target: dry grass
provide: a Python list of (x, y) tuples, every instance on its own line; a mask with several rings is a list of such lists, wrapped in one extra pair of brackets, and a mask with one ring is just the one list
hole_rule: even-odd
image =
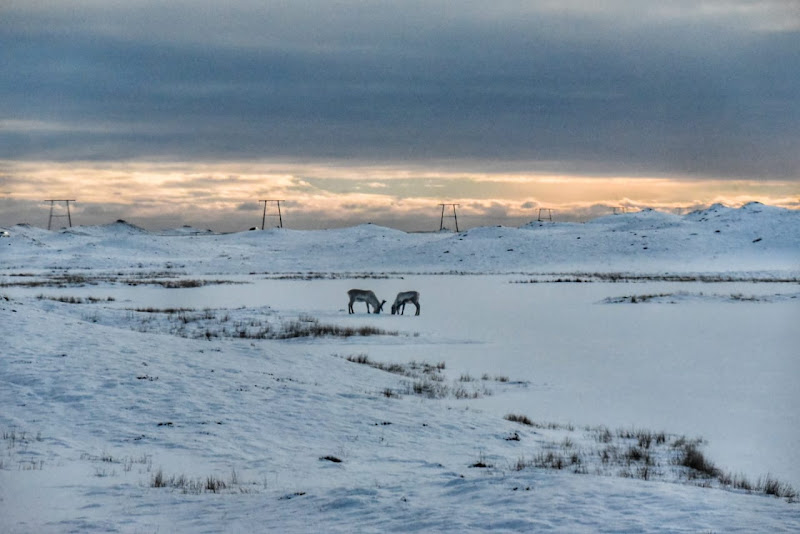
[(537, 274), (538, 278), (532, 278), (512, 281), (509, 283), (522, 284), (545, 283), (579, 283), (596, 282), (617, 283), (640, 282), (682, 282), (719, 283), (739, 282), (760, 283), (786, 283), (795, 284), (800, 283), (800, 277), (766, 277), (708, 274), (647, 274), (612, 272), (608, 273), (582, 273), (547, 273)]
[[(459, 399), (475, 399), (484, 396), (491, 395), (491, 392), (478, 381), (466, 375), (462, 375), (450, 385), (446, 384), (442, 372), (445, 368), (445, 362), (434, 363), (412, 361), (406, 364), (376, 362), (369, 359), (367, 355), (362, 353), (345, 357), (347, 361), (372, 367), (376, 369), (413, 379), (401, 382), (400, 394), (421, 396), (432, 399), (452, 398)], [(382, 394), (388, 398), (399, 396), (397, 391), (389, 389), (384, 389)]]
[(508, 414), (503, 417), (509, 421), (518, 423), (530, 426), (533, 426), (533, 421), (524, 415), (514, 414)]
[(102, 298), (89, 296), (84, 298), (69, 296), (48, 296), (41, 294), (35, 297), (40, 300), (49, 300), (63, 303), (76, 304), (90, 303), (109, 302), (115, 301), (115, 298), (111, 297)]
[(176, 276), (183, 273), (172, 272), (150, 272), (139, 275), (107, 274), (88, 274), (70, 273), (46, 275), (40, 278), (36, 275), (28, 274), (12, 274), (8, 276), (21, 279), (0, 282), (0, 287), (52, 287), (56, 288), (81, 287), (88, 285), (96, 285), (101, 283), (116, 284), (122, 284), (131, 286), (146, 285), (157, 285), (167, 288), (194, 288), (208, 285), (231, 284), (237, 284), (248, 283), (238, 281), (214, 279), (177, 279)]
[(241, 493), (248, 493), (246, 489), (240, 486), (239, 480), (235, 469), (231, 472), (230, 476), (226, 479), (213, 475), (204, 477), (192, 478), (182, 475), (178, 475), (166, 476), (161, 468), (151, 476), (150, 487), (155, 488), (165, 488), (176, 489), (186, 494), (219, 493), (225, 490), (229, 490), (237, 489)]
[[(313, 337), (338, 337), (343, 338), (381, 335), (388, 336), (400, 336), (399, 330), (386, 330), (371, 326), (346, 326), (322, 323), (316, 318), (303, 314), (293, 320), (279, 320), (269, 318), (272, 312), (262, 312), (250, 317), (245, 316), (238, 310), (216, 310), (208, 308), (201, 310), (189, 308), (155, 308), (150, 307), (125, 310), (132, 329), (142, 332), (154, 332), (167, 333), (181, 337), (209, 340), (231, 338), (257, 340), (286, 340)], [(104, 313), (113, 314), (113, 310)]]
[[(701, 449), (702, 440), (639, 429), (622, 429), (612, 432), (606, 427), (584, 427), (581, 441), (563, 433), (558, 440), (543, 440), (537, 436), (537, 442), (541, 449), (530, 461), (521, 456), (510, 468), (518, 471), (527, 468), (536, 468), (562, 470), (568, 469), (579, 474), (591, 473), (602, 476), (616, 476), (627, 478), (685, 481), (703, 487), (728, 488), (774, 496), (793, 502), (797, 500), (799, 494), (791, 485), (780, 481), (770, 475), (759, 478), (754, 484), (742, 475), (731, 475), (718, 467), (704, 455)], [(504, 418), (533, 428), (574, 432), (572, 425), (540, 424), (532, 421), (524, 415), (510, 414)], [(505, 441), (526, 441), (525, 434), (516, 433), (506, 437)]]
[(385, 330), (371, 326), (351, 327), (332, 324), (324, 324), (315, 319), (313, 321), (301, 320), (294, 321), (284, 324), (282, 329), (276, 332), (271, 339), (289, 339), (305, 337), (350, 337), (359, 336), (363, 337), (377, 335), (388, 335), (395, 336), (399, 335), (399, 331), (391, 331)]

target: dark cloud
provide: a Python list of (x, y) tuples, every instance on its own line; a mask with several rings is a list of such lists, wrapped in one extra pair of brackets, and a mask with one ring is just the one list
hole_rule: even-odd
[(703, 11), (692, 2), (658, 3), (609, 2), (601, 11), (584, 2), (477, 2), (451, 3), (422, 1), (394, 6), (357, 2), (267, 3), (137, 2), (116, 3), (84, 0), (76, 7), (44, 2), (7, 8), (0, 22), (0, 45), (4, 74), (0, 83), (0, 159), (250, 159), (278, 157), (357, 161), (482, 161), (498, 167), (525, 165), (532, 169), (593, 174), (634, 174), (796, 179), (800, 169), (800, 19), (795, 2), (716, 1)]
[(247, 212), (262, 209), (263, 205), (257, 203), (251, 202), (243, 202), (236, 206), (236, 211), (243, 211)]

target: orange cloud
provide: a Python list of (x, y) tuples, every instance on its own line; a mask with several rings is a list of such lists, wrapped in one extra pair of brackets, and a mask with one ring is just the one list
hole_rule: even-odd
[(76, 219), (81, 224), (96, 224), (122, 218), (150, 228), (166, 221), (204, 226), (217, 223), (219, 231), (243, 229), (260, 221), (261, 199), (282, 199), (286, 223), (295, 227), (324, 227), (366, 222), (399, 224), (406, 229), (430, 228), (440, 202), (459, 202), (459, 220), (465, 227), (486, 224), (517, 224), (535, 218), (541, 206), (555, 210), (557, 220), (575, 220), (597, 215), (606, 206), (648, 207), (675, 211), (720, 202), (734, 207), (753, 200), (789, 208), (800, 208), (800, 187), (793, 181), (708, 180), (655, 177), (597, 177), (552, 175), (518, 172), (466, 172), (456, 169), (333, 163), (240, 162), (210, 163), (172, 162), (30, 162), (0, 161), (0, 188), (5, 196), (2, 225), (16, 224), (21, 212), (13, 206), (30, 206), (47, 198), (75, 198)]

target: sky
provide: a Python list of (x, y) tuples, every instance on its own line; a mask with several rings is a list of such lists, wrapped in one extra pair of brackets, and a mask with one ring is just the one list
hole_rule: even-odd
[(0, 0), (0, 226), (22, 222), (47, 227), (50, 199), (72, 199), (73, 224), (100, 224), (122, 219), (152, 229), (188, 224), (228, 232), (260, 226), (264, 199), (281, 199), (285, 227), (323, 228), (370, 222), (408, 230), (438, 230), (442, 203), (458, 203), (459, 225), (520, 224), (538, 217), (539, 208), (551, 208), (555, 220), (585, 220), (623, 206), (631, 209), (650, 207), (678, 212), (719, 202), (734, 206), (753, 201), (800, 209), (800, 4), (794, 0), (554, 1), (308, 1)]

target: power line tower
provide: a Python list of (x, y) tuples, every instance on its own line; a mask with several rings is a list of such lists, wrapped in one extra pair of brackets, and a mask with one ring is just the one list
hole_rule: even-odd
[(267, 205), (273, 201), (276, 205), (277, 209), (277, 213), (273, 213), (268, 216), (274, 217), (278, 217), (279, 223), (278, 227), (283, 228), (282, 222), (282, 218), (280, 206), (280, 202), (285, 202), (285, 200), (269, 199), (266, 200), (261, 200), (258, 202), (263, 202), (264, 206), (262, 218), (262, 230), (266, 229), (265, 228), (265, 221), (267, 214)]
[(553, 210), (549, 208), (539, 208), (539, 212), (537, 220), (539, 222), (541, 222), (545, 220), (550, 220), (548, 221), (552, 222), (552, 212)]
[[(448, 203), (450, 204), (438, 204), (443, 209), (441, 210), (440, 229), (441, 232), (444, 228), (444, 217), (451, 217), (454, 219), (455, 227), (455, 231), (459, 232), (457, 220), (456, 208), (460, 205), (458, 204)], [(445, 215), (445, 211), (446, 207), (452, 207), (452, 215)]]
[[(51, 230), (52, 222), (53, 218), (67, 217), (69, 226), (70, 228), (72, 226), (71, 221), (71, 217), (69, 203), (77, 200), (71, 199), (67, 200), (63, 199), (58, 199), (56, 200), (45, 200), (45, 202), (50, 202), (50, 211), (48, 225), (48, 230)], [(54, 207), (56, 202), (64, 202), (66, 206), (66, 214), (54, 214)]]

